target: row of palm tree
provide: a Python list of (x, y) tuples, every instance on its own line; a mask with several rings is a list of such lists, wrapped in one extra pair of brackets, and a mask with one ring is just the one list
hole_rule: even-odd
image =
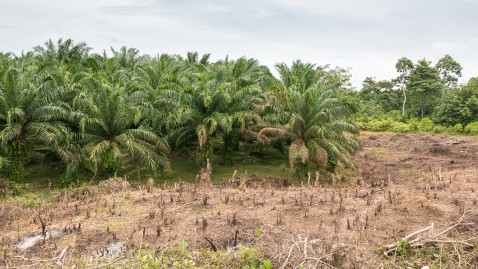
[(355, 108), (345, 100), (348, 77), (339, 70), (295, 61), (290, 67), (285, 64), (276, 65), (280, 78), (275, 78), (267, 67), (260, 65), (256, 59), (241, 58), (233, 60), (227, 59), (211, 62), (209, 54), (188, 53), (185, 57), (164, 54), (154, 57), (140, 54), (138, 50), (123, 48), (117, 51), (112, 48), (112, 57), (105, 54), (94, 54), (86, 44), (61, 39), (55, 43), (51, 41), (19, 56), (8, 53), (0, 53), (0, 137), (2, 161), (11, 179), (23, 178), (31, 151), (39, 151), (65, 162), (67, 175), (85, 169), (95, 172), (105, 170), (116, 173), (125, 163), (140, 163), (153, 173), (169, 168), (169, 154), (188, 148), (194, 152), (200, 166), (213, 154), (213, 141), (220, 141), (219, 151), (225, 163), (231, 163), (233, 154), (242, 143), (261, 149), (278, 143), (289, 147), (290, 165), (301, 172), (307, 172), (310, 165), (320, 169), (332, 169), (338, 164), (354, 167), (350, 157), (360, 148), (355, 136), (357, 129), (351, 120)]

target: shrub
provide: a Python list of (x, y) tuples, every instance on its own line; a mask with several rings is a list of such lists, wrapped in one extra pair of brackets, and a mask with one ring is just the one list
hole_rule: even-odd
[(373, 131), (385, 131), (389, 129), (392, 122), (391, 120), (372, 120), (366, 124), (366, 129)]
[(411, 131), (410, 126), (411, 125), (401, 122), (393, 122), (391, 125), (389, 130), (393, 132), (400, 133), (408, 132)]
[(434, 127), (434, 123), (433, 122), (430, 118), (426, 117), (419, 121), (418, 126), (418, 131), (424, 132), (428, 132), (432, 131)]
[(362, 121), (363, 120), (358, 120), (356, 124), (357, 124), (358, 127), (362, 130), (368, 130), (368, 122)]
[(465, 130), (464, 128), (465, 133), (472, 135), (478, 135), (478, 122), (474, 121), (476, 122), (472, 122), (467, 125), (466, 124)]
[(463, 127), (462, 124), (458, 123), (459, 124), (455, 124), (453, 127), (453, 132), (456, 133), (461, 133), (463, 131)]
[(436, 134), (443, 134), (447, 132), (447, 128), (444, 126), (439, 125), (435, 125), (433, 128), (433, 133)]
[(408, 120), (409, 127), (410, 125), (410, 130), (413, 132), (418, 132), (419, 130), (419, 119), (414, 117), (413, 117)]
[(401, 112), (402, 111), (396, 110), (392, 110), (388, 112), (387, 115), (388, 118), (393, 120), (396, 121), (402, 121), (403, 119)]

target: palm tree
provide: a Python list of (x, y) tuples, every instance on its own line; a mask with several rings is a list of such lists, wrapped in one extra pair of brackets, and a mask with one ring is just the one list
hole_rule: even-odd
[(48, 148), (53, 151), (57, 150), (60, 141), (64, 140), (66, 130), (61, 122), (57, 120), (59, 117), (58, 109), (54, 105), (54, 100), (58, 99), (60, 93), (53, 87), (50, 78), (39, 76), (36, 71), (34, 62), (33, 60), (28, 63), (26, 70), (20, 66), (11, 66), (3, 75), (0, 82), (0, 123), (1, 127), (0, 137), (0, 141), (2, 148), (7, 154), (10, 164), (8, 170), (9, 178), (13, 180), (23, 178), (25, 170), (25, 165), (28, 161), (30, 152), (33, 145), (41, 145)]
[(113, 64), (109, 67), (114, 69), (109, 80), (116, 85), (127, 89), (134, 88), (136, 77), (139, 71), (141, 73), (141, 69), (148, 65), (150, 58), (149, 56), (140, 54), (139, 50), (131, 48), (122, 47), (118, 52), (112, 48), (111, 49), (113, 56), (112, 58), (107, 60), (108, 64)]
[(121, 92), (109, 85), (103, 84), (97, 84), (96, 95), (91, 92), (86, 93), (82, 92), (78, 96), (74, 101), (83, 114), (79, 122), (79, 126), (81, 131), (81, 143), (89, 161), (93, 164), (95, 172), (97, 170), (98, 164), (110, 171), (116, 173), (119, 169), (121, 164), (127, 160), (136, 160), (142, 163), (148, 167), (150, 171), (154, 172), (168, 167), (169, 165), (166, 155), (169, 151), (168, 144), (154, 132), (135, 122), (134, 111), (129, 105), (127, 98), (123, 96)]
[(289, 149), (289, 158), (290, 166), (304, 173), (307, 173), (307, 164), (311, 162), (316, 164), (318, 168), (324, 168), (328, 165), (334, 168), (337, 161), (348, 167), (354, 167), (350, 157), (359, 149), (360, 145), (358, 141), (353, 135), (358, 133), (358, 129), (351, 121), (352, 109), (338, 97), (336, 83), (328, 83), (319, 76), (317, 70), (324, 71), (316, 68), (312, 65), (295, 62), (290, 69), (285, 64), (277, 65), (281, 78), (272, 84), (276, 87), (267, 97), (273, 109), (273, 116), (268, 117), (274, 124), (261, 130), (257, 135), (265, 142), (276, 136), (288, 136), (291, 142)]
[(260, 82), (266, 75), (263, 68), (254, 60), (243, 58), (234, 61), (227, 60), (210, 65), (206, 71), (193, 74), (191, 87), (185, 87), (180, 98), (181, 106), (173, 116), (178, 123), (178, 127), (170, 133), (169, 138), (177, 145), (189, 141), (197, 140), (198, 144), (197, 152), (199, 164), (203, 164), (207, 158), (211, 158), (212, 150), (210, 143), (210, 138), (217, 135), (221, 136), (223, 141), (222, 153), (224, 162), (231, 163), (231, 154), (237, 144), (239, 136), (247, 126), (248, 120), (256, 117), (255, 104), (261, 101), (261, 93)]
[(150, 63), (140, 70), (135, 78), (135, 91), (131, 94), (130, 98), (137, 108), (137, 117), (141, 118), (141, 123), (150, 126), (153, 130), (159, 134), (169, 132), (175, 124), (170, 115), (175, 114), (179, 106), (179, 98), (184, 87), (188, 85), (189, 81), (184, 75), (184, 64), (179, 60), (169, 55), (164, 54), (159, 57), (153, 58)]
[(4, 158), (6, 157), (0, 156), (0, 168), (2, 168), (8, 165), (8, 159)]
[(318, 81), (317, 70), (313, 64), (307, 63), (303, 63), (299, 60), (293, 62), (292, 66), (290, 68), (284, 63), (280, 63), (275, 66), (279, 74), (280, 80), (277, 80), (275, 84), (276, 87), (283, 90), (287, 89), (296, 91), (303, 92), (310, 88)]
[(189, 64), (195, 65), (197, 64), (201, 65), (206, 66), (209, 64), (210, 54), (206, 54), (202, 55), (199, 59), (199, 55), (200, 56), (198, 52), (188, 52), (185, 61)]
[(74, 62), (80, 62), (87, 59), (91, 48), (88, 47), (86, 43), (82, 42), (75, 44), (72, 39), (68, 39), (64, 40), (60, 38), (55, 45), (51, 39), (44, 43), (44, 47), (38, 46), (34, 48), (34, 54), (37, 59), (44, 62), (53, 61), (57, 63), (66, 64), (68, 65)]

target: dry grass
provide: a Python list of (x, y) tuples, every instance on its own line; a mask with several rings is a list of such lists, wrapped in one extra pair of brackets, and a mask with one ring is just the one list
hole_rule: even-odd
[[(115, 265), (130, 265), (138, 260), (140, 249), (144, 256), (159, 250), (158, 255), (166, 255), (164, 251), (177, 249), (178, 244), (183, 240), (188, 243), (188, 255), (184, 258), (194, 261), (196, 265), (207, 263), (207, 258), (198, 254), (202, 248), (212, 250), (212, 244), (221, 252), (235, 257), (245, 250), (256, 248), (261, 255), (271, 260), (275, 268), (296, 268), (302, 265), (306, 268), (393, 268), (404, 266), (406, 258), (415, 267), (433, 264), (449, 264), (460, 261), (460, 267), (476, 266), (476, 233), (478, 226), (476, 152), (478, 141), (469, 138), (457, 144), (451, 144), (446, 155), (431, 155), (428, 148), (435, 143), (445, 143), (455, 138), (445, 137), (425, 137), (413, 135), (382, 135), (364, 140), (364, 149), (358, 157), (362, 168), (357, 174), (349, 175), (357, 184), (339, 183), (335, 187), (327, 186), (311, 187), (293, 186), (287, 187), (262, 178), (247, 177), (211, 188), (201, 188), (192, 184), (180, 183), (160, 186), (149, 184), (133, 189), (121, 178), (81, 189), (68, 189), (56, 195), (6, 199), (0, 207), (0, 248), (4, 250), (0, 265), (16, 266), (57, 264), (80, 267), (95, 266), (115, 261), (90, 260), (93, 252), (116, 240), (125, 241), (127, 250), (121, 260), (116, 261)], [(48, 231), (62, 230), (64, 234), (59, 237), (46, 239), (25, 251), (20, 251), (15, 247), (22, 237), (42, 232), (38, 214), (45, 223)], [(442, 232), (439, 237), (424, 237), (425, 241), (409, 242), (400, 240), (413, 232), (428, 226), (433, 222), (435, 232)], [(393, 242), (395, 249), (384, 257), (383, 251)], [(460, 222), (465, 225), (452, 226), (465, 212), (467, 217)], [(387, 152), (377, 152), (372, 149), (379, 146), (386, 148)], [(411, 172), (400, 173), (404, 169)]]

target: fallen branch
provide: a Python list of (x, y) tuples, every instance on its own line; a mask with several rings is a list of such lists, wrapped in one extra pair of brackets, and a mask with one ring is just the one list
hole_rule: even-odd
[[(279, 252), (274, 256), (270, 259), (282, 265), (278, 269), (293, 268), (303, 268), (301, 267), (310, 268), (326, 268), (338, 269), (332, 265), (327, 263), (325, 259), (334, 255), (335, 252), (326, 253), (322, 253), (323, 255), (317, 257), (312, 255), (313, 254), (317, 255), (320, 252), (315, 251), (312, 245), (325, 240), (323, 239), (310, 239), (307, 237), (302, 238), (301, 235), (298, 235), (298, 240), (292, 237), (289, 245), (283, 247), (282, 245), (283, 251)], [(311, 250), (310, 252), (307, 250)]]
[(387, 249), (384, 253), (386, 256), (391, 253), (397, 250), (398, 246), (403, 242), (406, 242), (410, 244), (414, 243), (420, 240), (421, 238), (422, 237), (418, 237), (414, 239), (410, 240), (409, 239), (411, 238), (427, 231), (432, 231), (434, 226), (434, 225), (432, 222), (431, 225), (422, 229), (416, 231), (410, 234), (405, 236), (403, 239), (398, 242), (393, 243), (386, 246), (385, 248)]
[[(445, 234), (451, 230), (459, 226), (474, 225), (476, 223), (464, 223), (465, 213), (463, 213), (461, 217), (452, 225), (436, 233), (433, 233), (434, 224), (432, 222), (430, 226), (421, 229), (416, 231), (406, 236), (402, 239), (397, 242), (387, 245), (385, 247), (384, 255), (386, 256), (397, 251), (397, 249), (405, 243), (412, 247), (417, 247), (422, 246), (428, 243), (451, 243), (455, 244), (458, 243), (462, 243), (469, 246), (472, 245), (466, 242), (472, 240), (463, 240), (459, 241), (455, 240), (449, 240), (439, 239), (439, 237)], [(424, 236), (423, 233), (429, 231), (428, 236)]]
[(59, 256), (51, 258), (52, 259), (44, 259), (30, 258), (26, 258), (23, 256), (14, 256), (14, 258), (20, 259), (26, 261), (44, 262), (48, 262), (52, 261), (59, 260), (62, 258), (66, 251), (68, 247), (65, 247), (62, 251)]

